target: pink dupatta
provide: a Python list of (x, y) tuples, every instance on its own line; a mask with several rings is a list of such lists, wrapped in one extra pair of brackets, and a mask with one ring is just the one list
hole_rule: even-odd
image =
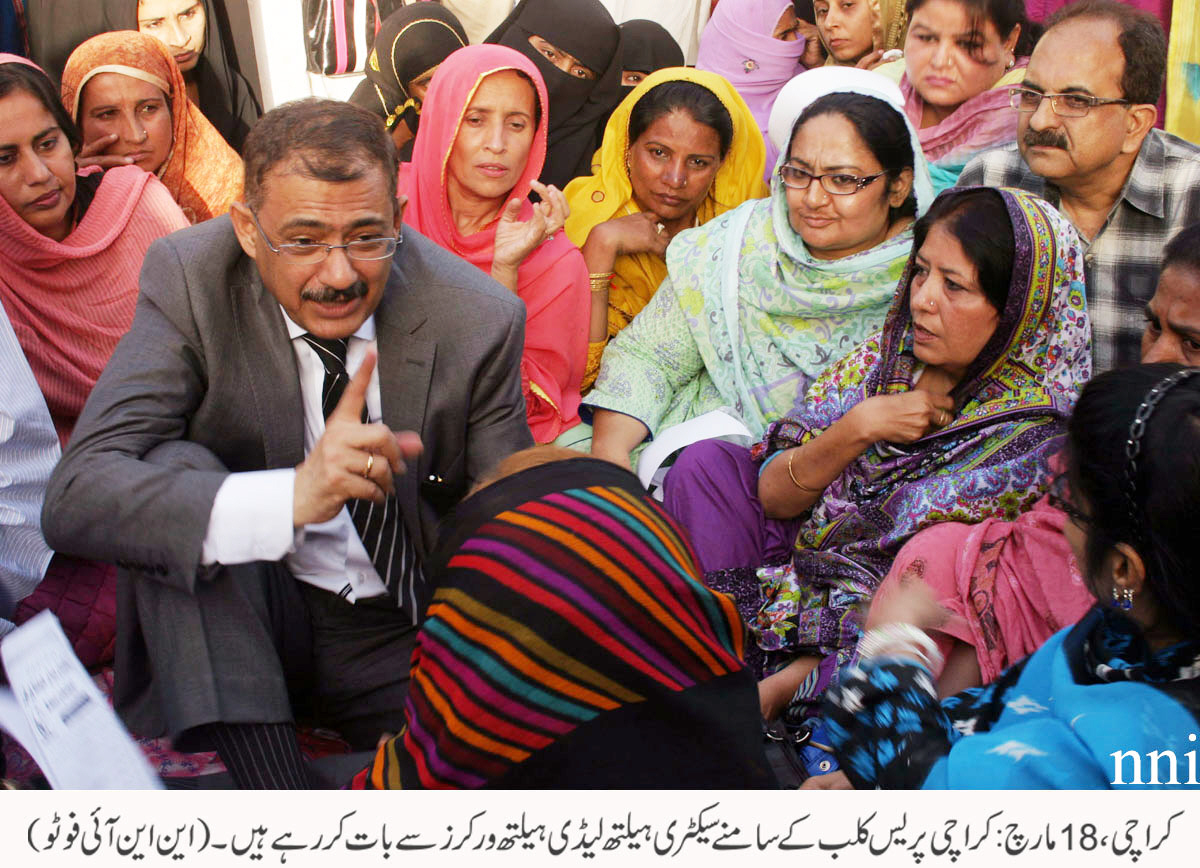
[[(154, 240), (189, 224), (167, 190), (158, 180), (135, 165), (107, 170), (83, 219), (61, 243), (37, 232), (0, 198), (0, 298), (45, 399), (61, 441), (65, 445), (83, 405), (115, 347), (132, 322), (138, 291), (138, 277), (146, 250)], [(99, 170), (92, 169), (80, 173), (85, 176)]]
[(949, 621), (931, 633), (945, 655), (956, 639), (974, 647), (984, 685), (994, 681), (1004, 669), (1037, 650), (1051, 635), (1076, 622), (1096, 602), (1080, 573), (1063, 530), (1067, 517), (1044, 497), (1014, 521), (990, 518), (977, 524), (943, 523), (919, 532), (899, 552), (890, 571), (873, 598), (877, 602), (912, 581), (922, 581), (932, 588), (940, 604), (952, 612)]
[[(496, 222), (466, 237), (458, 232), (450, 207), (446, 181), (449, 159), (461, 120), (481, 80), (492, 73), (516, 69), (533, 80), (542, 111), (525, 169), (509, 196), (526, 199), (544, 164), (548, 125), (548, 100), (543, 78), (531, 61), (509, 47), (490, 45), (467, 46), (451, 54), (439, 67), (430, 84), (411, 162), (400, 167), (399, 192), (410, 197), (403, 220), (427, 237), (489, 274), (492, 266)], [(534, 439), (541, 444), (552, 441), (562, 432), (579, 423), (580, 386), (586, 362), (590, 304), (587, 267), (578, 248), (561, 232), (532, 251), (518, 268), (518, 294), (527, 310), (521, 377), (527, 417)], [(532, 215), (532, 205), (526, 200), (519, 218), (524, 221)]]
[[(1011, 107), (1009, 89), (1011, 84), (998, 84), (963, 103), (948, 117), (939, 123), (925, 128), (920, 127), (925, 103), (904, 74), (899, 83), (905, 102), (905, 113), (916, 129), (926, 159), (932, 163), (951, 163), (962, 165), (974, 154), (1016, 140), (1017, 112)], [(1019, 58), (1013, 70), (1022, 70), (1028, 65), (1028, 58)], [(1010, 71), (1001, 81), (1012, 76)]]

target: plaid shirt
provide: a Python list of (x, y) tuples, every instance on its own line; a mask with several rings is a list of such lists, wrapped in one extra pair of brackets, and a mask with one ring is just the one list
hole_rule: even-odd
[[(1200, 147), (1154, 128), (1145, 139), (1125, 186), (1102, 229), (1090, 243), (1082, 238), (1088, 306), (1093, 329), (1093, 368), (1097, 374), (1115, 367), (1139, 362), (1145, 307), (1156, 289), (1164, 245), (1181, 229), (1200, 220)], [(1029, 169), (1014, 143), (978, 155), (966, 165), (957, 183), (961, 185), (1013, 186), (1040, 195), (1058, 207), (1059, 190)]]

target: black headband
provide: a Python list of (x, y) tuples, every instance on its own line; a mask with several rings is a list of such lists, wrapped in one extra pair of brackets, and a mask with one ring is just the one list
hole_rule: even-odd
[(1141, 536), (1141, 522), (1138, 515), (1137, 504), (1137, 462), (1140, 455), (1142, 442), (1150, 418), (1166, 393), (1183, 381), (1196, 374), (1200, 374), (1200, 368), (1184, 368), (1169, 375), (1158, 382), (1149, 390), (1136, 411), (1135, 416), (1130, 426), (1125, 451), (1127, 462), (1125, 470), (1126, 480), (1126, 494), (1133, 529)]

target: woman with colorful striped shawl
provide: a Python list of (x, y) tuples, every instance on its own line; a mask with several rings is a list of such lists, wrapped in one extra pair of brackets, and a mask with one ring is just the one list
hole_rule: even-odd
[(755, 788), (776, 786), (764, 753), (753, 675), (742, 664), (743, 624), (731, 600), (704, 587), (688, 542), (632, 474), (604, 461), (580, 456), (558, 461), (567, 450), (543, 447), (512, 456), (500, 468), (526, 467), (483, 488), (461, 504), (430, 563), (438, 587), (416, 640), (404, 730), (380, 748), (372, 765), (355, 777), (354, 786), (365, 788)]
[[(815, 701), (853, 654), (865, 609), (902, 545), (921, 529), (945, 521), (975, 523), (994, 515), (1011, 520), (1039, 499), (1050, 482), (1049, 458), (1060, 448), (1067, 416), (1090, 373), (1090, 326), (1085, 306), (1082, 253), (1074, 228), (1044, 200), (1012, 189), (967, 188), (945, 193), (915, 228), (914, 253), (882, 330), (825, 372), (808, 392), (803, 412), (773, 424), (751, 455), (723, 443), (702, 443), (687, 450), (667, 478), (666, 507), (692, 534), (705, 567), (719, 569), (718, 554), (747, 546), (736, 529), (758, 520), (760, 538), (794, 540), (790, 552), (762, 550), (746, 566), (787, 561), (786, 565), (708, 575), (710, 586), (733, 590), (764, 654), (763, 708), (797, 723), (815, 711)], [(969, 295), (983, 293), (992, 315), (969, 340), (982, 348), (951, 364), (953, 340), (970, 330), (961, 314)], [(945, 252), (947, 241), (955, 242), (974, 275)], [(720, 494), (710, 498), (698, 490), (704, 477)], [(1011, 247), (998, 242), (1008, 220)]]

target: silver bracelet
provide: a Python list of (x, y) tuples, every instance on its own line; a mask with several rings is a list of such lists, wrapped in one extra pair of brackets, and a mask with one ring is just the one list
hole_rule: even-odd
[(890, 648), (896, 648), (913, 654), (921, 658), (931, 670), (939, 670), (943, 662), (943, 656), (934, 641), (922, 630), (911, 624), (903, 623), (889, 623), (863, 633), (858, 645), (858, 652), (860, 659), (870, 659), (881, 656), (883, 651)]

